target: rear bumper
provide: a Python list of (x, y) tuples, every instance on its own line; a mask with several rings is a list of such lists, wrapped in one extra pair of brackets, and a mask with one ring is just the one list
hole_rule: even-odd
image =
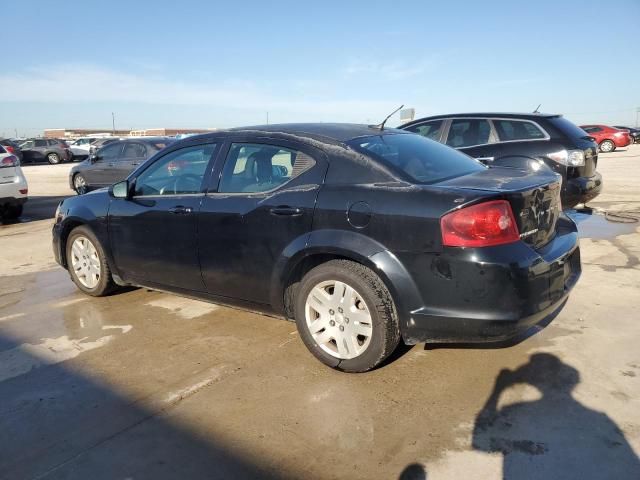
[(603, 185), (602, 177), (600, 173), (596, 172), (592, 177), (578, 177), (567, 180), (564, 185), (562, 195), (563, 208), (571, 208), (580, 203), (586, 203), (597, 197), (601, 192)]
[(613, 139), (614, 143), (615, 143), (616, 147), (624, 147), (629, 145), (632, 143), (631, 136), (629, 135), (624, 135), (626, 136), (615, 137), (614, 135)]
[(507, 245), (477, 249), (453, 249), (433, 258), (429, 269), (433, 278), (419, 287), (425, 306), (409, 313), (408, 323), (404, 325), (403, 338), (408, 345), (422, 342), (447, 343), (488, 343), (501, 341), (517, 336), (534, 325), (542, 322), (561, 308), (570, 291), (579, 279), (581, 271), (577, 229), (574, 223), (563, 216), (556, 237), (542, 249), (536, 251), (522, 242)]

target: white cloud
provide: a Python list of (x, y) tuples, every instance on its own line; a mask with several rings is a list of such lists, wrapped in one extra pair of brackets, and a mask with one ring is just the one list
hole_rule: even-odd
[(434, 61), (425, 61), (414, 63), (410, 63), (403, 60), (398, 60), (391, 62), (381, 62), (374, 60), (365, 60), (360, 59), (351, 61), (349, 65), (344, 70), (346, 77), (372, 76), (387, 81), (392, 81), (405, 79), (423, 74), (433, 66)]
[(114, 70), (92, 65), (65, 64), (41, 68), (35, 68), (16, 73), (6, 72), (0, 74), (0, 102), (68, 102), (83, 103), (106, 102), (214, 106), (221, 109), (228, 109), (290, 112), (318, 117), (337, 115), (344, 119), (344, 112), (355, 112), (354, 118), (381, 115), (397, 103), (393, 100), (345, 98), (316, 98), (311, 91), (284, 95), (268, 91), (248, 81), (224, 81), (214, 84), (166, 79), (157, 72), (147, 71), (143, 74)]

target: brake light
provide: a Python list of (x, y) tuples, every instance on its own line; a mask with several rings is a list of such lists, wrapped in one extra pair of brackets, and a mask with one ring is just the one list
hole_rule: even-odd
[(19, 165), (19, 161), (17, 157), (16, 157), (12, 155), (5, 157), (1, 160), (0, 161), (0, 168), (5, 167), (14, 167)]
[(4, 146), (5, 150), (9, 153), (15, 153), (15, 148), (12, 146), (6, 145), (8, 146)]
[(520, 238), (516, 222), (510, 204), (505, 200), (494, 200), (474, 205), (457, 210), (443, 216), (440, 221), (443, 245), (457, 247), (483, 247), (517, 242)]
[(25, 189), (21, 189), (18, 191), (22, 194), (27, 194), (28, 192), (28, 188), (23, 188)]

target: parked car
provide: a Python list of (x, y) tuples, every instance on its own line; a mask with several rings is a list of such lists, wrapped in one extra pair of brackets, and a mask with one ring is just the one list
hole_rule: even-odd
[(614, 126), (614, 129), (615, 128), (628, 131), (631, 137), (632, 143), (640, 143), (640, 129), (638, 128), (629, 127), (623, 126)]
[(118, 137), (101, 137), (103, 138), (98, 138), (94, 140), (94, 141), (90, 143), (89, 152), (91, 154), (95, 153), (98, 149), (108, 144), (122, 139)]
[(95, 189), (104, 187), (125, 179), (133, 169), (158, 152), (174, 140), (166, 137), (146, 137), (127, 140), (117, 140), (106, 144), (84, 161), (74, 166), (69, 173), (69, 181), (71, 188), (79, 194), (83, 194)]
[(73, 155), (73, 160), (83, 160), (88, 157), (90, 153), (90, 149), (92, 142), (98, 140), (94, 137), (82, 137), (74, 140), (68, 145), (71, 150)]
[(53, 231), (53, 247), (57, 262), (68, 270), (77, 287), (88, 295), (103, 296), (124, 285), (144, 286), (295, 319), (302, 341), (320, 361), (342, 371), (363, 372), (380, 364), (402, 340), (410, 345), (420, 342), (485, 342), (514, 336), (558, 311), (581, 273), (577, 226), (560, 210), (560, 176), (546, 169), (537, 172), (487, 166), (453, 149), (402, 130), (346, 124), (293, 124), (261, 126), (204, 134), (176, 142), (133, 171), (127, 179), (108, 188), (65, 199), (57, 209)]
[(0, 139), (0, 146), (4, 147), (6, 152), (14, 155), (21, 161), (23, 160), (23, 155), (22, 151), (17, 143), (10, 139)]
[(20, 145), (23, 155), (24, 162), (30, 162), (47, 161), (51, 164), (58, 164), (72, 159), (72, 155), (71, 151), (66, 144), (59, 140), (53, 139), (36, 138), (27, 140)]
[(599, 151), (604, 153), (613, 152), (618, 147), (625, 147), (632, 143), (631, 137), (628, 131), (626, 131), (604, 125), (585, 125), (580, 126), (587, 134), (594, 138), (598, 145)]
[(20, 217), (23, 211), (23, 206), (27, 200), (28, 191), (28, 187), (26, 179), (21, 169), (18, 157), (14, 154), (7, 151), (3, 145), (0, 145), (0, 217), (4, 220), (14, 220)]
[(602, 191), (602, 176), (596, 171), (597, 161), (597, 146), (587, 134), (561, 115), (514, 113), (473, 113), (469, 114), (442, 115), (418, 119), (398, 127), (422, 135), (455, 148), (488, 165), (538, 169), (547, 167), (562, 176), (562, 208), (570, 208), (580, 203), (585, 203), (593, 199)]

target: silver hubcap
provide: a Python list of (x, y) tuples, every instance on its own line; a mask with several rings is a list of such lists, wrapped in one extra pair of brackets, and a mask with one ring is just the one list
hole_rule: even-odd
[(58, 163), (59, 159), (58, 155), (56, 154), (50, 154), (48, 158), (51, 163)]
[(86, 186), (86, 182), (84, 178), (80, 175), (75, 176), (74, 184), (77, 192), (80, 193), (85, 193)]
[(368, 308), (361, 295), (349, 285), (339, 281), (329, 280), (320, 283), (313, 288), (307, 298), (305, 308), (305, 317), (307, 326), (313, 338), (323, 351), (337, 358), (344, 359), (352, 359), (362, 354), (369, 346), (373, 332), (372, 319)]
[(90, 289), (95, 288), (99, 281), (101, 272), (100, 260), (96, 248), (88, 238), (81, 236), (75, 239), (71, 248), (71, 262), (73, 270), (79, 282), (84, 286)]
[(604, 152), (608, 152), (612, 150), (612, 143), (608, 141), (605, 141), (601, 146), (601, 150)]

